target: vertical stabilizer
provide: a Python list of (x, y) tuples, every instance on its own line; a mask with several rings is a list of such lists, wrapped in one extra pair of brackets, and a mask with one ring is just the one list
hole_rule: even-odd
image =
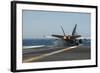
[(65, 37), (65, 33), (63, 28), (61, 24), (61, 28), (63, 32), (63, 33)]
[(72, 35), (75, 35), (76, 34), (76, 30), (77, 24), (75, 24), (75, 26), (73, 30)]

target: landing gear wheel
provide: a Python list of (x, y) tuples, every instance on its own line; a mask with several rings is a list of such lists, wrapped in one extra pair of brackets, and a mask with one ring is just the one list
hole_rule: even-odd
[(76, 43), (76, 45), (79, 45), (79, 43)]

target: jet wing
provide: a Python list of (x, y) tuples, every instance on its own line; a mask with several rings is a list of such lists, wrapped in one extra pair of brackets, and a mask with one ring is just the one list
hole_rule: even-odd
[(81, 35), (74, 35), (76, 36), (71, 36), (72, 39), (75, 39), (81, 37)]
[(59, 35), (52, 35), (53, 37), (62, 38), (65, 36)]

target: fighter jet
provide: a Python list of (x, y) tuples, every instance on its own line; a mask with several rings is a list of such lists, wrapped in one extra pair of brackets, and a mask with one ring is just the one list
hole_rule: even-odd
[(75, 26), (73, 30), (71, 35), (66, 35), (64, 30), (61, 24), (61, 30), (62, 28), (63, 35), (58, 35), (52, 34), (53, 37), (56, 37), (63, 40), (64, 41), (69, 45), (79, 45), (79, 43), (83, 42), (79, 39), (76, 39), (82, 36), (80, 34), (79, 36), (76, 32), (77, 24), (75, 24)]

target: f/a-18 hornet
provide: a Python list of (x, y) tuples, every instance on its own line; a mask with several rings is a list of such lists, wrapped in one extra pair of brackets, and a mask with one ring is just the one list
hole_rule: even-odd
[(82, 41), (81, 39), (76, 39), (82, 36), (80, 34), (79, 36), (76, 32), (77, 24), (75, 24), (75, 26), (73, 30), (71, 35), (66, 35), (64, 30), (62, 26), (61, 25), (62, 32), (63, 30), (63, 35), (56, 35), (54, 34), (51, 36), (59, 38), (60, 39), (61, 39), (67, 43), (65, 44), (72, 45), (80, 45), (78, 44), (83, 42)]

